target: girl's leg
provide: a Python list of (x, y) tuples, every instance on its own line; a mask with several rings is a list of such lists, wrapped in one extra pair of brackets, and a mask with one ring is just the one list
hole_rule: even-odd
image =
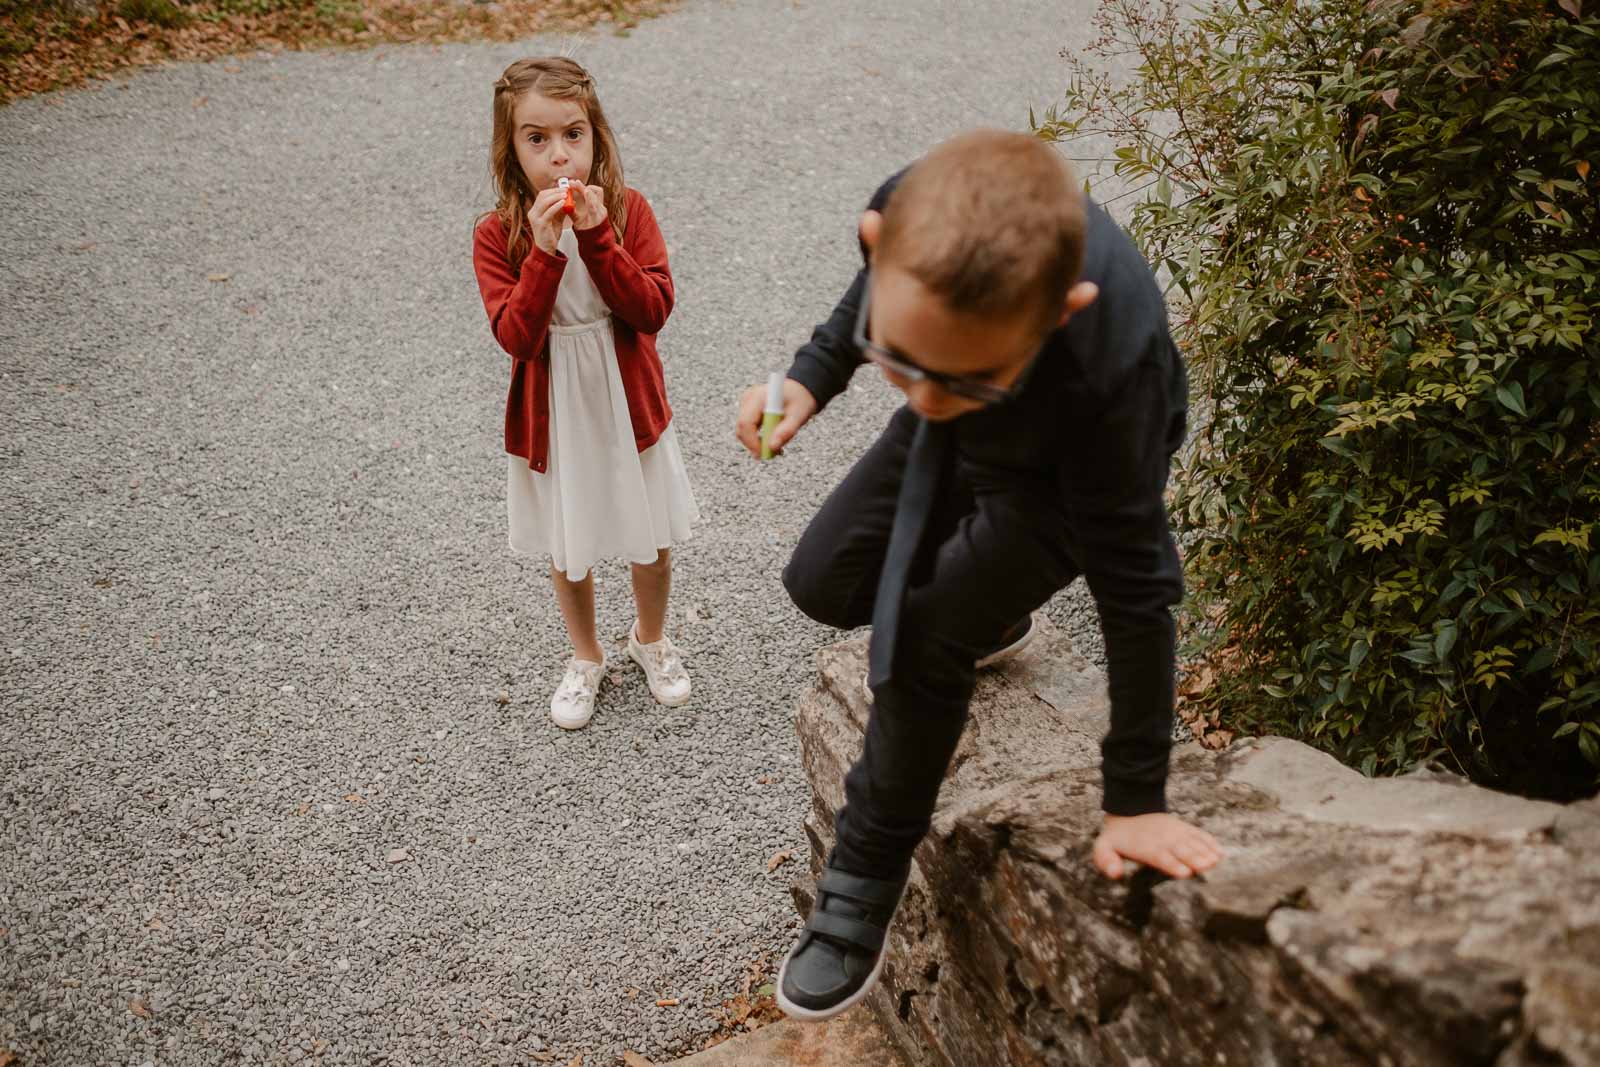
[(552, 566), (551, 575), (559, 606), (577, 659), (598, 663), (604, 662), (604, 654), (596, 633), (593, 575), (588, 573), (581, 582), (571, 582), (564, 573)]
[(632, 564), (631, 569), (632, 582), (638, 614), (637, 639), (642, 644), (653, 644), (662, 640), (669, 599), (672, 569), (669, 549), (661, 549), (656, 562), (649, 564)]

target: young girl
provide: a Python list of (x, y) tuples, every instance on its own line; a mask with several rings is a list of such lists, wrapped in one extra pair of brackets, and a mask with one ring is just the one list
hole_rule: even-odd
[(698, 513), (674, 431), (655, 339), (673, 307), (673, 288), (662, 234), (644, 197), (624, 184), (619, 152), (587, 71), (567, 58), (518, 60), (494, 84), (491, 167), (499, 201), (475, 229), (474, 267), (494, 337), (512, 358), (505, 436), (510, 547), (516, 552), (550, 556), (557, 600), (575, 652), (551, 701), (551, 717), (560, 728), (579, 729), (590, 720), (607, 661), (596, 633), (592, 564), (618, 555), (630, 560), (637, 616), (629, 635), (628, 654), (643, 668), (652, 694), (661, 705), (678, 706), (690, 697), (690, 682), (679, 653), (664, 633), (671, 574), (670, 546), (687, 538)]

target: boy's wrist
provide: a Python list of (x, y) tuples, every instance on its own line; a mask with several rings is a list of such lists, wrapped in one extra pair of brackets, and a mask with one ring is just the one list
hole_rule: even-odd
[(816, 412), (820, 412), (841, 389), (829, 388), (834, 385), (826, 371), (813, 359), (805, 358), (803, 348), (796, 356), (785, 376), (801, 386), (810, 394), (815, 404)]
[(1155, 783), (1108, 778), (1104, 781), (1103, 810), (1107, 816), (1130, 817), (1167, 811), (1164, 780)]

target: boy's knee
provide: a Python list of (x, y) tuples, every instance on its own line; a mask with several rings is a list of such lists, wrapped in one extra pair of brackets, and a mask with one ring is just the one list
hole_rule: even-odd
[(803, 552), (797, 551), (783, 571), (782, 582), (792, 601), (800, 611), (813, 620), (835, 628), (848, 629), (861, 624), (851, 620), (848, 599), (838, 592), (838, 582), (830, 580), (828, 569), (807, 558)]

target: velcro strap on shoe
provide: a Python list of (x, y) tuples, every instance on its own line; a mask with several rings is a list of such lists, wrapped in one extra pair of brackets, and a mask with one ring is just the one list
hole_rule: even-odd
[(902, 882), (877, 879), (855, 875), (832, 868), (826, 868), (818, 883), (818, 889), (822, 893), (838, 896), (868, 905), (892, 908), (898, 900), (902, 887)]
[(806, 931), (838, 939), (875, 954), (881, 949), (885, 935), (885, 930), (866, 922), (844, 916), (815, 910), (806, 924)]

